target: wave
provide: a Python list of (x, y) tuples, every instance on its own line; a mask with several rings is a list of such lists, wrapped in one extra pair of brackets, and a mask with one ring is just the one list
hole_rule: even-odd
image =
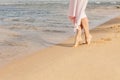
[[(0, 3), (0, 5), (19, 5), (23, 6), (26, 5), (24, 6), (29, 5), (35, 6), (33, 5), (37, 6), (35, 5), (46, 4), (69, 4), (69, 1), (35, 1), (37, 2), (33, 1), (29, 1), (27, 2), (15, 2), (11, 3), (11, 2), (6, 3), (8, 2), (4, 3)], [(111, 1), (105, 2), (97, 0), (99, 1), (97, 1), (93, 0), (95, 1), (89, 1), (89, 4), (96, 4), (100, 5), (98, 4), (103, 5), (120, 5), (120, 1)]]

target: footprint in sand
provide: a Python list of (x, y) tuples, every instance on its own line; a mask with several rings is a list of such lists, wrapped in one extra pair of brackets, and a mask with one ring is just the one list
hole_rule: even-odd
[(111, 38), (101, 38), (101, 39), (91, 42), (94, 43), (105, 43), (109, 41), (113, 41), (112, 40)]
[(117, 31), (116, 32), (116, 33), (120, 33), (120, 30), (119, 30)]
[(113, 37), (116, 38), (120, 38), (120, 25), (114, 25), (109, 28), (113, 31), (114, 35)]
[(120, 25), (115, 25), (109, 28), (116, 30), (115, 31), (115, 33), (120, 33)]

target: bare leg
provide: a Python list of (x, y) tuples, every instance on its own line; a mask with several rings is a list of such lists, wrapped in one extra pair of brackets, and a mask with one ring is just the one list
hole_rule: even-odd
[(89, 26), (88, 19), (87, 18), (83, 18), (81, 22), (82, 24), (82, 26), (84, 30), (85, 36), (85, 40), (88, 45), (90, 44), (92, 37), (89, 31)]
[(74, 47), (77, 47), (82, 40), (81, 35), (81, 27), (78, 28), (80, 29), (77, 29), (75, 37), (75, 43)]

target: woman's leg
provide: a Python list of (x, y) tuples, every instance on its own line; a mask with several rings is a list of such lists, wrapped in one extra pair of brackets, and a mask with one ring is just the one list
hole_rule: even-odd
[(90, 44), (92, 37), (89, 31), (89, 27), (88, 18), (86, 17), (87, 18), (83, 18), (81, 22), (82, 26), (84, 30), (85, 36), (85, 40), (88, 45)]
[(75, 41), (75, 43), (74, 47), (77, 47), (82, 40), (81, 35), (81, 27), (78, 27), (80, 28), (76, 30)]

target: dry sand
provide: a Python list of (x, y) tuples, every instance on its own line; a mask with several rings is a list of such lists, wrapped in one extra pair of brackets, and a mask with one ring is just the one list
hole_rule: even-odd
[(92, 42), (90, 46), (83, 44), (76, 48), (72, 48), (73, 44), (73, 37), (66, 41), (62, 43), (52, 47), (46, 48), (48, 49), (41, 50), (36, 53), (20, 59), (18, 60), (13, 61), (4, 67), (0, 69), (0, 80), (120, 80), (120, 17), (115, 18), (107, 22), (92, 30), (91, 31), (93, 38)]

